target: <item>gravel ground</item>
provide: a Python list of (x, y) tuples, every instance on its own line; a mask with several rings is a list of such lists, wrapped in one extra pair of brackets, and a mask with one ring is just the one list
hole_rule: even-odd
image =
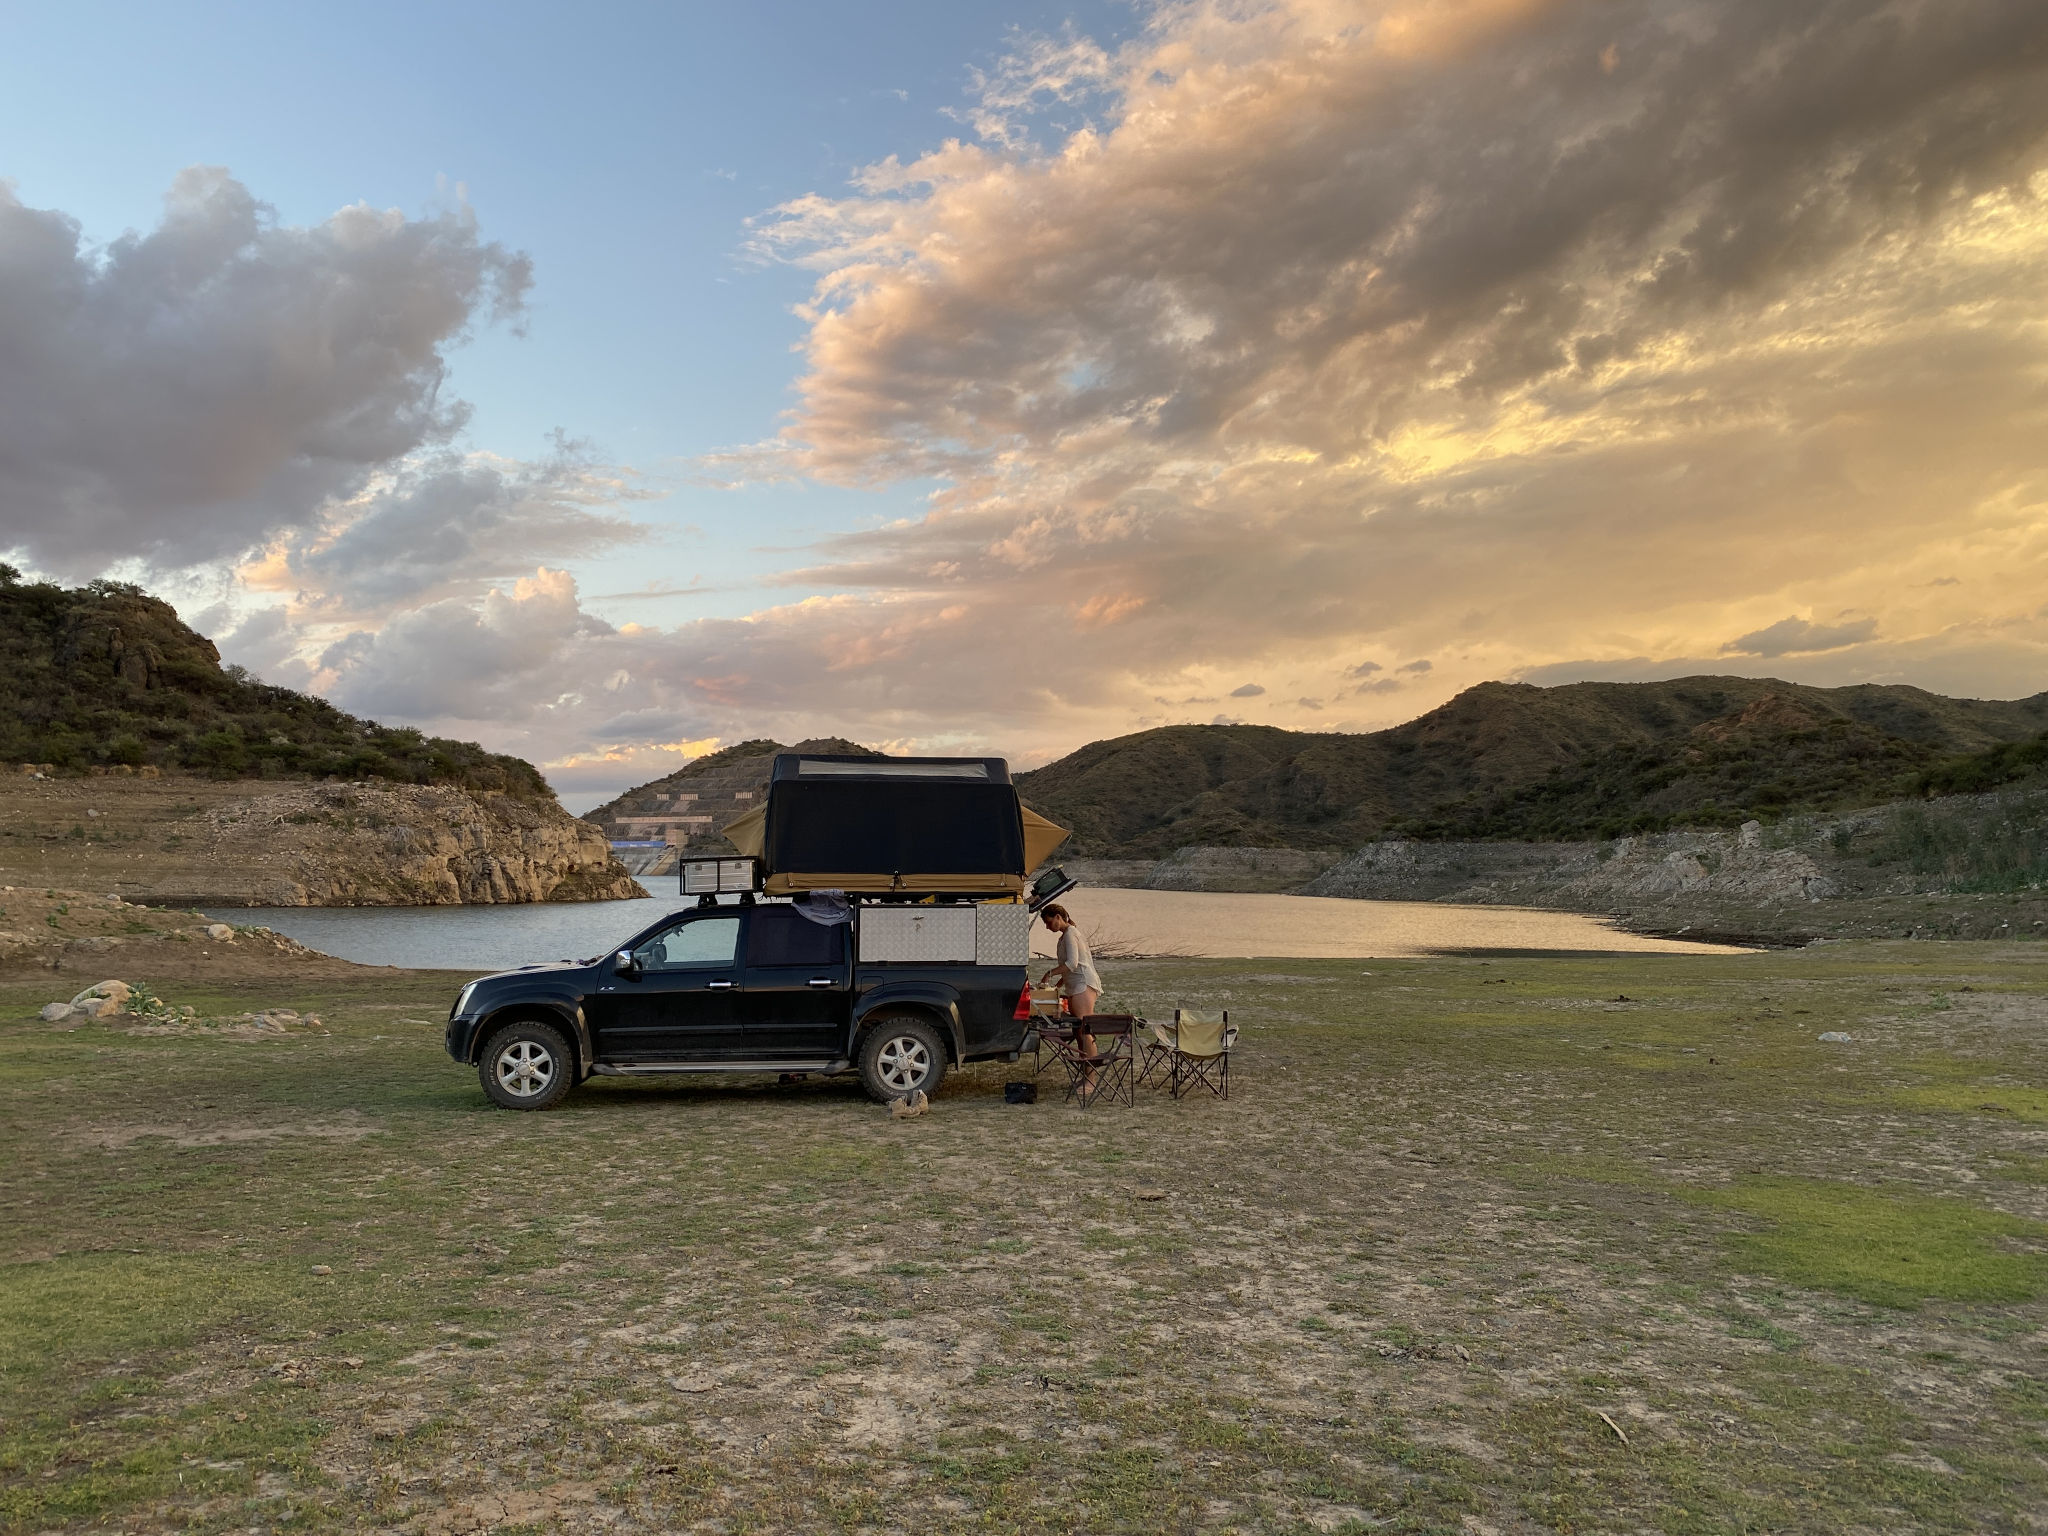
[(1243, 1031), (1229, 1102), (1139, 1090), (1135, 1107), (1005, 1106), (999, 1063), (952, 1075), (924, 1118), (895, 1122), (844, 1080), (591, 1084), (545, 1115), (495, 1112), (438, 1045), (456, 975), (275, 964), (131, 977), (204, 1018), (286, 1007), (324, 1028), (242, 1036), (42, 1025), (49, 972), (0, 972), (0, 1524), (12, 1530), (771, 1531), (2040, 1531), (2048, 1505), (2048, 945), (1887, 942), (1755, 955), (1531, 960), (1128, 962), (1111, 968), (1109, 1006), (1227, 1005)]

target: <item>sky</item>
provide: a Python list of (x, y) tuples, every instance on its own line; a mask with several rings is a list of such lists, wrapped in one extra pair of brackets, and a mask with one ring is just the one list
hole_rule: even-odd
[(1635, 680), (1713, 671), (2012, 698), (2048, 689), (2048, 15), (2037, 0), (1210, 0), (1133, 4), (748, 5), (0, 5), (0, 343), (0, 552), (41, 577), (135, 579), (168, 597), (237, 664), (370, 717), (479, 741), (539, 763), (573, 810), (743, 738), (842, 735), (895, 751), (997, 751), (1030, 766), (1098, 738), (1183, 721), (1362, 731), (1413, 717), (1479, 681)]

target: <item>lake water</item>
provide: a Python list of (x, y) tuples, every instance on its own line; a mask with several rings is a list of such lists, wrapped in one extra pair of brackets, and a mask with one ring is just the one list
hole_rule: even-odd
[[(1061, 898), (1097, 948), (1201, 957), (1392, 958), (1467, 952), (1738, 954), (1729, 947), (1640, 938), (1592, 917), (1530, 909), (1251, 894), (1192, 893), (1082, 887)], [(312, 948), (360, 963), (480, 971), (604, 953), (660, 917), (689, 903), (674, 893), (618, 902), (495, 906), (223, 909), (209, 914), (229, 923), (268, 926)], [(1051, 935), (1036, 927), (1034, 948), (1050, 951)], [(641, 881), (669, 887), (669, 878)]]

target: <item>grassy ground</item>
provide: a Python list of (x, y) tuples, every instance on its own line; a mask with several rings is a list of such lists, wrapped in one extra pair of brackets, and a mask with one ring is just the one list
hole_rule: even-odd
[(2048, 1495), (2048, 946), (1874, 942), (1747, 957), (1120, 964), (1111, 1004), (1226, 1003), (1245, 1031), (1230, 1103), (1140, 1095), (1135, 1109), (1004, 1106), (1000, 1064), (954, 1076), (925, 1119), (894, 1122), (845, 1082), (591, 1085), (549, 1115), (496, 1112), (438, 1046), (453, 977), (390, 971), (161, 982), (165, 998), (220, 1016), (274, 1005), (319, 1013), (327, 1034), (147, 1036), (34, 1023), (33, 1008), (84, 983), (37, 973), (0, 978), (0, 1528), (15, 1530), (793, 1530), (2040, 1531)]

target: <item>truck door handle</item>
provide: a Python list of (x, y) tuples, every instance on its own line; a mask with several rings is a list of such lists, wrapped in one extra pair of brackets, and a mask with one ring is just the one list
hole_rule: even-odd
[(734, 984), (731, 980), (716, 979), (708, 982), (708, 989), (715, 990), (730, 990)]
[(833, 978), (811, 978), (807, 985), (813, 988), (825, 988), (835, 986)]

